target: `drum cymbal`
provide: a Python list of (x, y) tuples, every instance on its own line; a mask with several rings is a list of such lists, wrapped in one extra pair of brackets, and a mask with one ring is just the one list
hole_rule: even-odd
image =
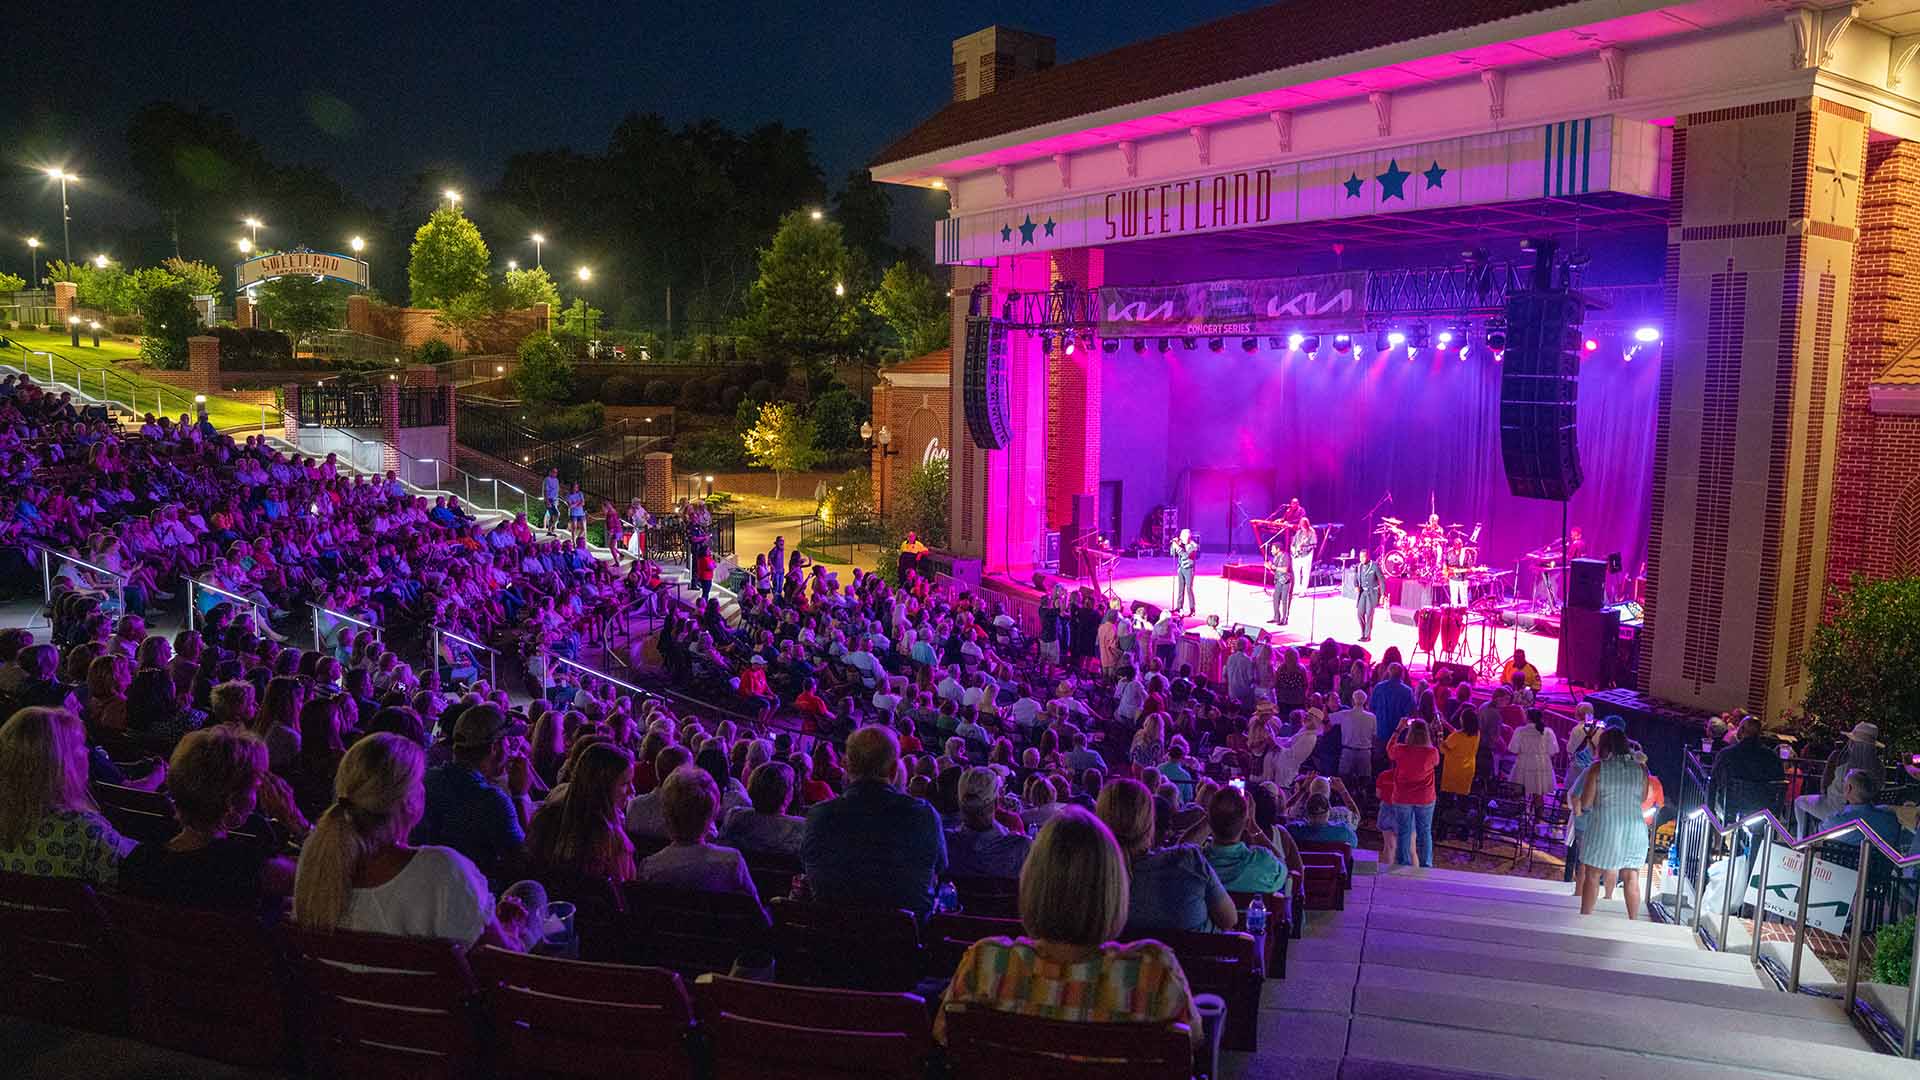
[(1403, 520), (1396, 517), (1384, 517), (1380, 519), (1383, 523), (1398, 526), (1404, 524)]
[(1461, 523), (1451, 523), (1445, 526), (1448, 531), (1459, 532), (1466, 532), (1466, 527)]

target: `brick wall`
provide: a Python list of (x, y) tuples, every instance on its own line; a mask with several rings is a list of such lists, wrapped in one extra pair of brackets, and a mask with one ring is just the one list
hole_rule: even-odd
[(1853, 308), (1847, 327), (1846, 365), (1840, 392), (1839, 447), (1833, 497), (1827, 602), (1830, 608), (1840, 592), (1857, 573), (1877, 577), (1920, 573), (1920, 559), (1915, 558), (1917, 524), (1912, 509), (1920, 496), (1920, 416), (1874, 415), (1868, 397), (1872, 380), (1920, 336), (1920, 208), (1920, 143), (1882, 140), (1869, 148), (1861, 198), (1861, 234), (1857, 249)]
[(438, 321), (439, 310), (373, 304), (363, 293), (348, 297), (347, 330), (381, 338), (412, 348), (431, 340), (442, 340), (460, 352), (512, 352), (521, 340), (535, 332), (546, 329), (549, 323), (548, 307), (543, 304), (498, 313), (474, 339), (444, 327)]

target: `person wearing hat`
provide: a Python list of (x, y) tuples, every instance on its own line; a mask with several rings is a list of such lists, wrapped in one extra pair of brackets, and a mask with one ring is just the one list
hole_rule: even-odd
[(452, 848), (475, 863), (492, 881), (523, 851), (527, 826), (535, 809), (529, 796), (533, 773), (524, 740), (527, 730), (525, 722), (495, 705), (478, 703), (464, 710), (453, 724), (452, 760), (427, 771), (423, 815), (412, 835), (413, 844), (434, 844)]
[(1824, 768), (1820, 794), (1801, 795), (1794, 802), (1795, 829), (1799, 835), (1805, 835), (1820, 828), (1848, 802), (1847, 777), (1856, 770), (1866, 775), (1876, 791), (1883, 778), (1876, 745), (1879, 735), (1877, 725), (1862, 720), (1851, 728), (1842, 744), (1831, 753)]

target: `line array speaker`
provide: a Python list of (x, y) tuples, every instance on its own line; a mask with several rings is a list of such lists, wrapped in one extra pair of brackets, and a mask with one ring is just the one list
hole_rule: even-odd
[(969, 433), (976, 445), (985, 450), (1003, 450), (1011, 440), (1011, 427), (1008, 409), (1005, 331), (991, 318), (969, 318), (967, 322), (963, 372), (964, 412)]
[(1570, 497), (1583, 483), (1576, 433), (1576, 416), (1581, 326), (1586, 305), (1577, 293), (1562, 289), (1514, 293), (1507, 302), (1508, 346), (1502, 359), (1500, 420), (1502, 459), (1511, 492), (1518, 497), (1559, 501)]

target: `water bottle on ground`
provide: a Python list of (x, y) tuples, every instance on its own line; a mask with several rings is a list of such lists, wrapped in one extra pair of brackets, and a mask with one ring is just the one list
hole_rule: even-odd
[(1255, 896), (1247, 912), (1246, 919), (1246, 924), (1248, 932), (1255, 935), (1265, 934), (1267, 924), (1268, 912), (1262, 898)]

